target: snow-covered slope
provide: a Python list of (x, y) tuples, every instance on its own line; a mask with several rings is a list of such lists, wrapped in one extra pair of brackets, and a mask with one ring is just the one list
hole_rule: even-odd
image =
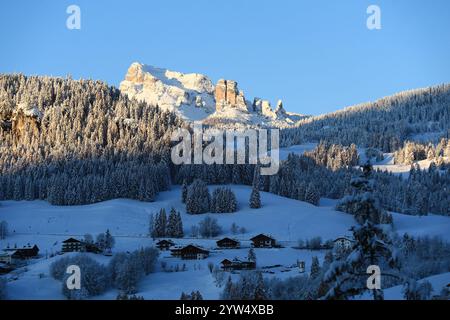
[[(286, 112), (280, 101), (274, 111), (271, 107), (270, 103), (256, 98), (253, 103), (246, 100), (242, 92), (237, 90), (237, 83), (233, 81), (228, 81), (233, 84), (233, 88), (226, 88), (226, 81), (222, 80), (215, 86), (207, 76), (195, 73), (188, 74), (155, 67), (135, 62), (129, 68), (124, 81), (120, 82), (120, 91), (132, 98), (145, 101), (152, 105), (157, 105), (166, 110), (173, 111), (188, 121), (203, 121), (207, 124), (225, 126), (234, 125), (280, 127), (289, 127), (306, 116), (290, 112)], [(216, 87), (223, 87), (224, 87), (223, 98), (234, 102), (229, 104), (225, 101), (216, 101)], [(239, 107), (235, 107), (236, 99), (241, 99)], [(220, 103), (221, 107), (217, 107)]]
[[(2, 201), (0, 208), (0, 218), (8, 222), (12, 234), (6, 240), (0, 240), (0, 249), (8, 244), (21, 246), (28, 243), (37, 244), (43, 257), (16, 273), (9, 275), (8, 294), (11, 299), (62, 299), (61, 284), (50, 277), (48, 266), (60, 256), (46, 259), (46, 256), (61, 250), (61, 242), (71, 236), (80, 238), (87, 233), (95, 235), (109, 228), (116, 239), (115, 252), (128, 251), (155, 244), (148, 236), (148, 216), (163, 207), (169, 210), (172, 206), (181, 212), (186, 235), (185, 239), (174, 239), (177, 244), (195, 243), (211, 250), (211, 256), (204, 260), (182, 261), (173, 257), (167, 252), (162, 253), (160, 260), (171, 266), (185, 263), (188, 269), (184, 272), (164, 272), (158, 262), (156, 272), (149, 275), (140, 284), (138, 294), (147, 299), (178, 299), (182, 291), (200, 290), (205, 299), (218, 299), (221, 288), (216, 287), (207, 266), (210, 261), (217, 266), (224, 258), (232, 259), (236, 257), (245, 258), (250, 246), (249, 239), (256, 234), (265, 233), (274, 236), (285, 248), (261, 249), (255, 250), (259, 266), (282, 265), (266, 275), (281, 278), (298, 275), (298, 269), (290, 267), (298, 260), (306, 262), (306, 270), (309, 270), (312, 256), (317, 256), (322, 261), (325, 252), (293, 249), (299, 239), (308, 239), (319, 236), (326, 240), (349, 234), (349, 228), (355, 223), (353, 216), (333, 210), (335, 201), (322, 199), (321, 206), (317, 207), (306, 203), (263, 192), (261, 194), (263, 207), (257, 210), (249, 208), (248, 201), (251, 190), (250, 186), (231, 186), (237, 197), (239, 210), (232, 214), (213, 214), (223, 229), (223, 234), (219, 237), (228, 236), (240, 239), (242, 248), (231, 250), (216, 250), (216, 239), (195, 239), (190, 237), (190, 229), (206, 216), (185, 214), (184, 206), (180, 200), (181, 189), (177, 186), (170, 191), (160, 193), (155, 202), (149, 203), (120, 199), (84, 206), (52, 206), (42, 201)], [(401, 234), (406, 232), (411, 235), (437, 235), (449, 240), (450, 218), (442, 216), (411, 216), (393, 213), (395, 230)], [(233, 222), (247, 230), (243, 233), (232, 235), (230, 228)], [(115, 299), (117, 291), (112, 289), (96, 299)], [(107, 263), (110, 258), (100, 255), (91, 255), (100, 262)]]

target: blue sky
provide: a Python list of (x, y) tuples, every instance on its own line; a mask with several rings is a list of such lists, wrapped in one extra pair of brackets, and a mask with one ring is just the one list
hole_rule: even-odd
[[(277, 99), (283, 99), (286, 110), (309, 114), (318, 114), (333, 111), (346, 106), (379, 98), (402, 90), (450, 82), (450, 0), (387, 0), (357, 0), (265, 1), (232, 0), (222, 1), (200, 0), (184, 1), (180, 0), (114, 1), (51, 0), (31, 1), (0, 1), (0, 73), (19, 72), (31, 74), (64, 76), (70, 74), (75, 78), (99, 79), (118, 86), (130, 64), (135, 61), (184, 72), (196, 72), (206, 74), (215, 82), (220, 78), (235, 79), (250, 101), (255, 96), (268, 99), (274, 104)], [(367, 30), (366, 25), (366, 9), (371, 3), (381, 7), (382, 30)], [(81, 7), (81, 30), (66, 29), (67, 8), (71, 3)]]

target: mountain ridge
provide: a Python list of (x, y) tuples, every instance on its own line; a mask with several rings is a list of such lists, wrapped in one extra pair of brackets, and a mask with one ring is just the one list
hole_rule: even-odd
[(184, 73), (134, 62), (129, 68), (124, 80), (120, 83), (119, 89), (122, 93), (138, 100), (142, 100), (152, 105), (157, 105), (164, 110), (171, 110), (188, 122), (202, 121), (206, 124), (222, 125), (228, 123), (233, 123), (237, 125), (243, 125), (247, 124), (266, 127), (289, 127), (306, 116), (290, 112), (286, 112), (280, 99), (277, 104), (277, 108), (273, 110), (269, 101), (254, 97), (253, 103), (246, 99), (243, 91), (239, 90), (237, 81), (220, 79), (215, 86), (207, 76), (196, 73)]

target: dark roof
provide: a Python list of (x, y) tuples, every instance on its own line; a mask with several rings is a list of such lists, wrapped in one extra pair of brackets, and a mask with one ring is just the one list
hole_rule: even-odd
[(173, 245), (174, 243), (174, 242), (170, 240), (164, 240), (166, 239), (162, 240), (161, 240), (157, 242), (157, 245), (164, 244), (169, 244)]
[(229, 259), (225, 259), (221, 261), (221, 264), (232, 264), (232, 260), (231, 262)]
[(228, 242), (232, 242), (236, 244), (240, 243), (239, 242), (239, 241), (226, 237), (222, 239), (221, 239), (215, 242), (217, 243)]
[(264, 234), (260, 234), (250, 239), (251, 241), (264, 240), (275, 240), (275, 239), (271, 237)]
[(16, 249), (12, 255), (12, 257), (32, 257), (37, 255), (39, 251), (39, 249), (36, 244), (32, 247), (28, 247), (20, 248)]
[(209, 253), (209, 251), (201, 248), (194, 245), (187, 245), (181, 249), (181, 253), (188, 251), (195, 251), (199, 253)]
[(70, 238), (65, 240), (64, 239), (63, 243), (80, 243), (83, 242), (79, 240), (74, 238)]
[(348, 237), (340, 237), (336, 238), (333, 242), (335, 242), (339, 240), (347, 240), (351, 242), (354, 242), (354, 240)]

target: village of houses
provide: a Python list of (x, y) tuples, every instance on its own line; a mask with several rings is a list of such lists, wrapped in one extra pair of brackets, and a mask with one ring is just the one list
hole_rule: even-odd
[[(266, 273), (276, 273), (270, 269), (277, 269), (286, 272), (304, 273), (306, 271), (305, 266), (305, 261), (300, 260), (296, 260), (287, 265), (278, 264), (266, 265), (257, 265), (256, 258), (252, 250), (258, 250), (271, 249), (275, 248), (281, 250), (286, 248), (273, 237), (266, 234), (259, 234), (245, 241), (236, 240), (230, 237), (224, 237), (217, 240), (211, 240), (216, 243), (208, 248), (204, 245), (199, 245), (194, 243), (190, 243), (183, 245), (177, 244), (175, 240), (188, 240), (186, 239), (153, 239), (154, 245), (160, 250), (162, 259), (169, 259), (173, 262), (176, 258), (181, 261), (186, 260), (202, 260), (208, 258), (212, 254), (219, 257), (224, 250), (238, 250), (243, 256), (236, 256), (232, 258), (225, 258), (220, 260), (220, 269), (227, 272), (237, 273), (240, 270), (250, 270), (259, 269)], [(44, 255), (36, 244), (28, 244), (21, 246), (16, 245), (8, 245), (0, 251), (0, 274), (6, 274), (12, 272), (17, 268), (23, 267), (38, 259), (42, 259), (49, 258), (48, 253)], [(97, 254), (105, 256), (112, 256), (111, 250), (102, 250), (95, 243), (83, 241), (74, 237), (69, 237), (61, 242), (61, 250), (50, 256), (61, 255), (72, 252)], [(320, 248), (308, 249), (321, 251), (331, 249), (336, 252), (350, 248), (352, 244), (353, 240), (348, 237), (337, 237), (334, 241), (322, 244)], [(297, 246), (292, 246), (293, 249), (301, 250), (307, 248), (301, 248)]]
[[(265, 205), (256, 211), (245, 207), (251, 191), (248, 187), (235, 186), (240, 211), (230, 214), (191, 215), (184, 212), (184, 205), (180, 200), (180, 190), (176, 188), (161, 195), (158, 202), (148, 203), (119, 199), (86, 206), (64, 207), (52, 206), (44, 202), (4, 202), (1, 207), (10, 226), (9, 235), (0, 242), (0, 272), (7, 280), (11, 299), (32, 299), (65, 298), (61, 294), (61, 282), (53, 279), (50, 273), (50, 266), (61, 258), (82, 252), (105, 266), (119, 253), (131, 253), (142, 248), (153, 247), (158, 248), (159, 254), (154, 271), (143, 279), (137, 294), (147, 299), (179, 299), (182, 292), (200, 291), (204, 299), (218, 299), (223, 288), (218, 278), (238, 280), (240, 274), (249, 270), (259, 270), (265, 277), (285, 279), (303, 274), (309, 275), (314, 257), (322, 264), (328, 252), (336, 252), (352, 246), (352, 239), (348, 237), (353, 221), (352, 216), (334, 211), (331, 207), (317, 207), (294, 200), (279, 200), (278, 196), (264, 194)], [(158, 236), (152, 237), (149, 233), (149, 217), (163, 208), (172, 208), (181, 213), (184, 233), (183, 237)], [(222, 229), (218, 235), (207, 237), (192, 232), (192, 228), (209, 216), (215, 218)], [(108, 228), (114, 240), (114, 246), (106, 250), (98, 242), (98, 236)], [(99, 299), (115, 299), (118, 293), (111, 290)], [(30, 283), (48, 289), (42, 292), (28, 289)], [(233, 225), (237, 225), (237, 231), (233, 231)], [(92, 235), (90, 240), (85, 235)]]

